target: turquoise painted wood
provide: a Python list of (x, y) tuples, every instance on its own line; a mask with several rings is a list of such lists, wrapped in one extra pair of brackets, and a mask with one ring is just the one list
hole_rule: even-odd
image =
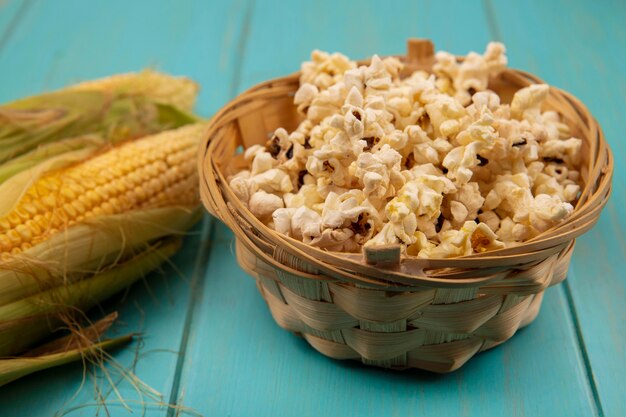
[[(406, 37), (431, 37), (439, 48), (462, 54), (470, 50), (482, 50), (490, 38), (506, 41), (512, 66), (528, 70), (582, 98), (600, 121), (617, 158), (613, 197), (596, 228), (578, 242), (567, 284), (548, 290), (538, 320), (504, 345), (476, 357), (457, 373), (441, 376), (415, 371), (396, 373), (328, 359), (315, 352), (301, 339), (276, 327), (253, 281), (236, 266), (231, 232), (207, 216), (175, 260), (179, 273), (170, 268), (131, 289), (125, 297), (105, 304), (102, 311), (120, 310), (120, 323), (111, 334), (142, 330), (143, 341), (112, 353), (117, 362), (127, 367), (136, 362), (135, 373), (141, 380), (163, 394), (163, 401), (189, 408), (178, 415), (231, 416), (395, 415), (452, 416), (626, 416), (626, 336), (623, 330), (626, 319), (626, 279), (621, 272), (626, 264), (625, 176), (626, 149), (620, 135), (626, 94), (623, 16), (626, 11), (624, 2), (543, 1), (539, 2), (457, 1), (449, 2), (405, 1), (392, 5), (369, 1), (282, 2), (263, 0), (227, 2), (134, 2), (24, 1), (0, 2), (0, 102), (77, 81), (150, 66), (194, 78), (204, 86), (198, 107), (200, 114), (211, 115), (233, 95), (261, 81), (295, 71), (313, 48), (342, 51), (355, 59), (369, 55), (403, 53)], [(73, 365), (34, 375), (0, 389), (0, 416), (113, 415), (175, 416), (178, 412), (171, 407), (137, 404), (140, 398), (127, 381), (120, 384), (120, 392), (133, 413), (119, 404), (98, 372), (109, 410), (96, 407), (92, 382), (88, 377), (81, 391), (82, 366)]]
[[(540, 75), (550, 83), (570, 91), (585, 103), (600, 123), (615, 156), (615, 170), (612, 196), (596, 227), (578, 240), (565, 288), (571, 299), (572, 312), (577, 320), (583, 349), (587, 356), (587, 364), (594, 388), (603, 412), (606, 416), (621, 416), (626, 415), (626, 308), (626, 275), (623, 270), (626, 265), (626, 188), (623, 183), (626, 176), (626, 143), (624, 139), (624, 112), (626, 101), (626, 55), (623, 50), (626, 43), (626, 29), (618, 20), (626, 15), (626, 3), (617, 1), (588, 3), (583, 1), (535, 2), (530, 5), (506, 5), (494, 2), (500, 25), (511, 30), (503, 31), (503, 39), (512, 51), (525, 47), (531, 49), (532, 53), (513, 57), (512, 64)], [(534, 37), (530, 39), (522, 33), (529, 19), (534, 19)], [(557, 59), (552, 51), (564, 49)], [(565, 35), (568, 45), (562, 48)], [(557, 12), (559, 19), (553, 19)]]
[(213, 242), (201, 300), (194, 318), (195, 322), (186, 357), (186, 366), (182, 375), (181, 394), (184, 404), (197, 410), (204, 415), (255, 416), (395, 416), (476, 416), (589, 416), (594, 414), (593, 400), (588, 387), (566, 300), (560, 288), (549, 289), (545, 299), (545, 306), (536, 322), (501, 347), (480, 355), (454, 374), (440, 375), (414, 371), (399, 373), (371, 368), (355, 363), (330, 360), (315, 351), (303, 340), (279, 328), (274, 322), (252, 279), (236, 267), (231, 233), (220, 223)]
[[(104, 76), (114, 73), (137, 70), (150, 66), (176, 74), (188, 75), (203, 85), (198, 107), (204, 115), (211, 114), (230, 97), (231, 82), (242, 18), (240, 3), (227, 4), (217, 3), (203, 7), (197, 13), (198, 5), (188, 2), (188, 9), (172, 4), (154, 8), (149, 1), (132, 2), (114, 1), (96, 5), (80, 1), (12, 3), (3, 6), (9, 11), (23, 8), (17, 24), (0, 27), (0, 32), (11, 29), (11, 35), (0, 51), (0, 65), (3, 69), (0, 84), (0, 102), (48, 89), (57, 88), (72, 82)], [(175, 268), (166, 268), (162, 275), (154, 274), (146, 279), (146, 285), (137, 284), (124, 303), (113, 303), (104, 307), (105, 311), (120, 310), (120, 324), (112, 334), (139, 332), (144, 334), (137, 343), (115, 353), (115, 361), (127, 369), (136, 362), (135, 371), (144, 383), (162, 395), (162, 402), (169, 402), (176, 378), (188, 307), (192, 298), (191, 286), (194, 270), (203, 271), (206, 248), (200, 245), (201, 233), (208, 234), (206, 226), (204, 232), (200, 227), (174, 260)], [(87, 405), (71, 414), (90, 416), (99, 410), (95, 404), (94, 385), (89, 374), (83, 385), (82, 366), (76, 365), (26, 378), (0, 390), (0, 416), (50, 415), (78, 406)], [(122, 407), (102, 373), (97, 373), (98, 384), (113, 415), (127, 415), (127, 410)], [(136, 413), (142, 412), (141, 397), (129, 382), (118, 385), (121, 396)], [(166, 408), (157, 406), (154, 399), (144, 397), (149, 415), (161, 415)], [(33, 389), (46, 394), (32, 399)], [(117, 381), (120, 375), (112, 368), (111, 377)]]
[(12, 1), (6, 1), (2, 0), (0, 3), (0, 48), (9, 41), (16, 26), (28, 8), (28, 3)]
[[(188, 384), (184, 392), (185, 404), (207, 414), (246, 416), (259, 409), (262, 415), (363, 415), (408, 414), (475, 415), (482, 412), (488, 415), (592, 415), (597, 412), (592, 390), (586, 379), (584, 361), (577, 343), (576, 332), (562, 288), (552, 289), (545, 300), (551, 313), (541, 315), (546, 330), (536, 324), (508, 345), (482, 356), (472, 363), (455, 375), (438, 378), (436, 384), (425, 386), (420, 375), (410, 374), (405, 378), (418, 380), (419, 387), (408, 385), (406, 379), (397, 382), (398, 375), (338, 363), (321, 357), (303, 342), (277, 328), (266, 310), (264, 321), (258, 315), (258, 308), (266, 309), (252, 282), (243, 288), (239, 282), (225, 282), (221, 277), (238, 274), (233, 264), (209, 262), (204, 297), (212, 301), (200, 303), (199, 323), (194, 329), (198, 346), (191, 343), (185, 360), (190, 362), (182, 380)], [(362, 4), (363, 13), (351, 20), (355, 3), (320, 3), (277, 7), (275, 2), (256, 2), (250, 27), (250, 38), (245, 50), (242, 86), (246, 87), (266, 79), (294, 71), (311, 50), (316, 47), (343, 51), (353, 57), (366, 56), (372, 45), (382, 54), (401, 53), (408, 36), (429, 37), (446, 43), (443, 48), (462, 53), (470, 49), (481, 49), (496, 33), (479, 3), (458, 3), (459, 13), (448, 18), (448, 5), (405, 3), (402, 16), (382, 5)], [(276, 37), (267, 27), (286, 26), (285, 32), (308, 33), (312, 35)], [(211, 252), (211, 260), (229, 255), (218, 238)], [(436, 24), (447, 20), (467, 36), (450, 38), (447, 27)], [(203, 383), (207, 376), (196, 376), (196, 369), (209, 367), (209, 387)], [(283, 17), (298, 13), (307, 17), (302, 21), (291, 22)], [(402, 392), (415, 401), (399, 401)], [(496, 375), (493, 369), (505, 369), (509, 373)], [(554, 386), (559, 386), (560, 398), (554, 398)], [(559, 371), (543, 375), (542, 370), (551, 368)], [(417, 401), (419, 391), (429, 401)], [(223, 335), (224, 340), (212, 341), (216, 334)], [(474, 20), (465, 18), (475, 15), (476, 8), (481, 11)], [(239, 298), (246, 287), (249, 292), (243, 299)], [(362, 27), (373, 28), (372, 32), (357, 30)], [(541, 355), (531, 347), (541, 345)], [(255, 345), (236, 350), (232, 346)], [(331, 9), (332, 15), (323, 16), (323, 11)], [(476, 27), (470, 31), (469, 23), (475, 21)], [(383, 37), (377, 31), (389, 28)], [(238, 400), (241, 396), (249, 398), (245, 403)], [(359, 34), (356, 39), (350, 37), (356, 30)], [(231, 313), (237, 310), (240, 316), (234, 318)], [(272, 43), (271, 51), (262, 46)], [(259, 385), (253, 381), (272, 381)], [(463, 402), (449, 400), (463, 397)], [(289, 63), (285, 57), (296, 57)], [(299, 350), (289, 348), (294, 344)]]

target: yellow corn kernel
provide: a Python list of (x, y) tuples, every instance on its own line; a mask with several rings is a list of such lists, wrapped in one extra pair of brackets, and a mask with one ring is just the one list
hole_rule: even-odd
[[(196, 161), (196, 149), (205, 126), (198, 124), (183, 127), (176, 130), (164, 132), (122, 144), (83, 162), (45, 175), (29, 188), (13, 210), (0, 219), (0, 252), (15, 254), (33, 246), (71, 225), (96, 216), (119, 214), (133, 210), (179, 205), (198, 205)], [(101, 182), (104, 177), (107, 183)]]

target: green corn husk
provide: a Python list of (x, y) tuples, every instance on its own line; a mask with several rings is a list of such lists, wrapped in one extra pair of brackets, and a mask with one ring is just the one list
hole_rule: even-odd
[(151, 242), (166, 236), (181, 236), (200, 219), (201, 211), (198, 207), (165, 207), (153, 209), (132, 211), (124, 214), (93, 218), (72, 226), (62, 233), (58, 233), (37, 245), (0, 263), (0, 306), (22, 299), (43, 290), (79, 279), (86, 274), (92, 274), (111, 262), (142, 250)]
[(65, 320), (77, 311), (86, 311), (130, 285), (160, 265), (180, 248), (181, 238), (171, 238), (160, 242), (128, 260), (95, 275), (70, 284), (64, 284), (0, 307), (0, 357), (18, 354), (53, 331)]
[[(201, 217), (199, 205), (133, 209), (122, 214), (90, 217), (63, 229), (31, 247), (22, 246), (21, 252), (2, 252), (0, 259), (0, 385), (41, 369), (59, 365), (91, 355), (130, 340), (131, 335), (100, 343), (100, 336), (113, 320), (86, 328), (79, 325), (87, 310), (141, 278), (168, 258), (178, 249), (182, 235)], [(83, 162), (111, 144), (198, 122), (198, 118), (190, 113), (198, 91), (197, 85), (188, 79), (172, 77), (152, 71), (145, 71), (139, 74), (125, 74), (79, 84), (51, 93), (16, 101), (0, 107), (0, 219), (11, 211), (35, 182), (48, 173)], [(27, 349), (62, 328), (69, 328), (73, 334), (22, 354)], [(7, 359), (1, 357), (22, 353), (19, 357)]]
[(0, 165), (0, 187), (5, 181), (19, 173), (30, 169), (54, 157), (80, 151), (87, 150), (89, 154), (104, 146), (106, 143), (102, 138), (94, 135), (88, 135), (79, 137), (62, 139), (55, 142), (45, 144), (31, 151)]
[(145, 71), (135, 74), (124, 74), (101, 80), (90, 81), (53, 92), (23, 99), (0, 106), (0, 164), (24, 155), (40, 146), (66, 138), (78, 137), (88, 134), (95, 135), (105, 142), (115, 143), (130, 138), (138, 137), (195, 122), (197, 118), (190, 113), (198, 90), (198, 86), (189, 79), (173, 77), (151, 71)]
[(74, 333), (55, 340), (28, 352), (18, 357), (0, 359), (0, 387), (32, 373), (84, 359), (91, 360), (100, 364), (104, 356), (103, 351), (128, 343), (132, 340), (133, 335), (126, 335), (109, 340), (101, 340), (101, 337), (117, 318), (117, 313), (112, 313), (90, 326), (81, 330), (78, 334)]

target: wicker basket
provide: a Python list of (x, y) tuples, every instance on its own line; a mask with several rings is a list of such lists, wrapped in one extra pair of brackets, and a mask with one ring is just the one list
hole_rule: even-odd
[[(237, 259), (241, 267), (255, 278), (276, 322), (282, 327), (304, 337), (318, 352), (336, 359), (357, 359), (367, 364), (397, 369), (418, 368), (438, 372), (448, 372), (457, 369), (477, 353), (506, 341), (521, 327), (528, 325), (537, 316), (545, 289), (565, 279), (575, 239), (594, 225), (610, 194), (613, 159), (599, 126), (582, 103), (566, 92), (551, 87), (546, 107), (557, 110), (576, 136), (583, 139), (582, 194), (568, 220), (520, 246), (454, 259), (423, 259), (401, 256), (399, 247), (387, 247), (360, 254), (350, 254), (324, 251), (277, 233), (264, 225), (242, 205), (225, 179), (244, 165), (239, 148), (264, 143), (277, 127), (294, 129), (301, 120), (292, 101), (298, 86), (298, 73), (260, 84), (231, 101), (211, 121), (199, 158), (201, 197), (208, 211), (223, 221), (235, 234)], [(508, 68), (498, 78), (490, 80), (490, 87), (507, 102), (517, 89), (541, 81), (532, 75)], [(407, 57), (401, 57), (409, 70), (430, 70), (433, 62), (433, 44), (426, 40), (409, 40)]]

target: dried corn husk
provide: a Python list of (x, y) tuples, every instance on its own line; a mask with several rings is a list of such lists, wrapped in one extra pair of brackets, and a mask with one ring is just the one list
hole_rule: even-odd
[[(204, 131), (204, 124), (194, 124), (110, 147), (100, 136), (89, 135), (61, 140), (40, 146), (35, 150), (0, 167), (0, 173), (9, 172), (0, 187), (3, 198), (0, 202), (0, 356), (18, 355), (49, 334), (61, 323), (66, 325), (77, 316), (71, 312), (81, 313), (137, 280), (173, 254), (179, 245), (180, 238), (200, 217), (195, 152)], [(36, 359), (19, 357), (8, 362), (0, 360), (0, 385), (32, 371), (78, 358), (91, 350), (83, 345), (64, 353), (45, 352), (45, 357)], [(18, 232), (26, 240), (9, 250), (7, 244), (15, 241)], [(18, 169), (25, 159), (25, 165), (36, 160), (35, 165)], [(104, 193), (91, 201), (99, 186)]]
[(4, 359), (0, 359), (0, 387), (22, 377), (41, 370), (47, 369), (83, 359), (87, 357), (97, 363), (101, 362), (104, 355), (103, 351), (108, 350), (132, 341), (133, 335), (126, 335), (112, 339), (101, 340), (101, 336), (113, 323), (117, 317), (117, 313), (112, 313), (90, 326), (84, 329), (78, 334), (73, 333), (43, 345), (18, 357)]
[(72, 283), (60, 283), (60, 285), (0, 307), (0, 357), (12, 355), (21, 352), (55, 329), (67, 316), (71, 316), (77, 311), (85, 311), (135, 282), (173, 255), (180, 248), (180, 238), (160, 242), (128, 260), (108, 266), (101, 272)]

